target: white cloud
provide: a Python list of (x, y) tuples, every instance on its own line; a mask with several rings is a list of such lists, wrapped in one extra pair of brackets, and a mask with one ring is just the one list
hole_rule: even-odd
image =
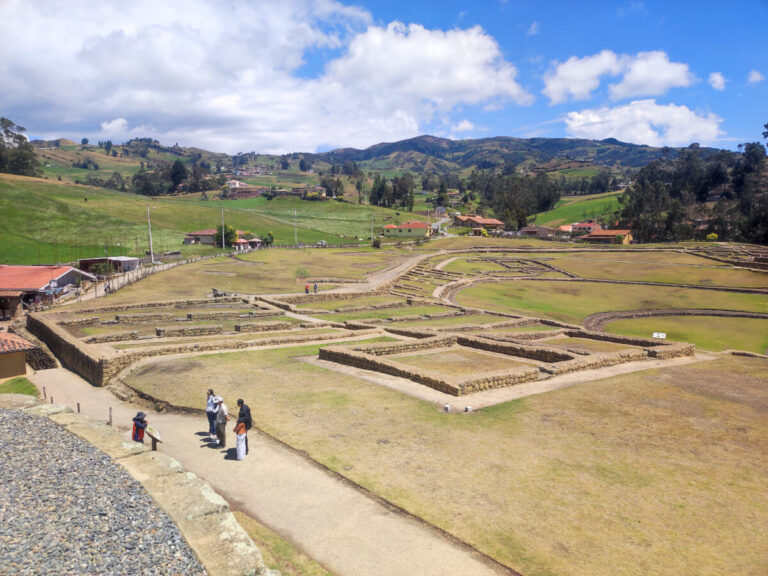
[(662, 95), (671, 88), (689, 86), (694, 80), (694, 76), (689, 71), (688, 64), (672, 62), (663, 51), (640, 52), (635, 55), (619, 55), (609, 50), (604, 50), (597, 54), (580, 58), (573, 56), (563, 63), (556, 63), (544, 76), (545, 87), (543, 93), (548, 96), (552, 104), (564, 102), (569, 99), (582, 100), (590, 98), (593, 91), (598, 88), (603, 76), (621, 76), (620, 82), (610, 85), (609, 89), (612, 99), (621, 99), (642, 96)]
[(452, 126), (452, 132), (469, 132), (477, 129), (474, 123), (466, 119), (462, 119), (459, 123)]
[(718, 91), (722, 91), (726, 89), (725, 88), (727, 80), (722, 73), (714, 72), (709, 75), (708, 82), (712, 88)]
[(534, 21), (529, 27), (526, 32), (526, 35), (530, 36), (534, 36), (538, 34), (540, 26), (538, 22)]
[(553, 105), (568, 100), (569, 96), (576, 100), (588, 99), (593, 91), (598, 88), (602, 76), (607, 74), (612, 76), (616, 75), (621, 71), (622, 67), (616, 54), (609, 50), (604, 50), (597, 54), (583, 58), (573, 57), (569, 58), (566, 62), (557, 64), (554, 68), (547, 72), (544, 77), (545, 87), (543, 91)]
[(723, 120), (714, 114), (700, 115), (685, 106), (672, 104), (660, 105), (652, 99), (633, 101), (626, 105), (569, 112), (565, 119), (566, 131), (570, 136), (599, 140), (611, 137), (623, 141), (654, 146), (672, 145), (679, 146), (686, 145), (692, 142), (712, 142), (720, 136), (719, 123)]
[(650, 96), (663, 95), (671, 88), (688, 86), (694, 82), (694, 76), (690, 72), (687, 64), (676, 62), (670, 62), (667, 54), (661, 51), (639, 52), (635, 57), (627, 56), (622, 58), (624, 71), (621, 83), (610, 85), (610, 92), (613, 99), (620, 99), (641, 96)]
[(753, 69), (749, 73), (747, 79), (748, 83), (757, 83), (761, 82), (766, 79), (763, 74), (758, 71)]
[[(495, 39), (478, 27), (443, 31), (395, 22), (385, 27), (372, 26), (369, 12), (331, 0), (231, 1), (225, 5), (213, 0), (138, 0), (120, 3), (73, 0), (69, 2), (8, 0), (0, 3), (0, 53), (14, 54), (14, 58), (0, 58), (0, 110), (38, 136), (85, 136), (118, 139), (138, 135), (230, 152), (255, 150), (276, 152), (312, 150), (329, 145), (365, 146), (381, 141), (415, 136), (457, 106), (505, 102), (528, 103), (533, 99), (516, 81), (517, 68), (505, 60)], [(316, 49), (335, 57), (322, 69), (305, 59)]]

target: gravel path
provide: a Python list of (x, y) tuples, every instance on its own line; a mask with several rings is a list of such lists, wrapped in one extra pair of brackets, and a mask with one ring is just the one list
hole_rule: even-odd
[(4, 446), (0, 466), (0, 573), (6, 575), (68, 575), (73, 574), (129, 575), (205, 575), (204, 571), (171, 519), (158, 508), (140, 485), (107, 455), (43, 417), (27, 415), (20, 411), (0, 409), (0, 445)]

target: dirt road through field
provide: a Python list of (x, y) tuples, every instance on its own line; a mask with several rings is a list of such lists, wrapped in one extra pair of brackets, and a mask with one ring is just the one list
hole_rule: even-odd
[[(263, 435), (253, 432), (249, 435), (250, 455), (243, 461), (232, 460), (235, 438), (229, 425), (227, 430), (229, 451), (211, 447), (207, 434), (207, 422), (204, 417), (165, 413), (159, 414), (119, 400), (106, 389), (93, 387), (76, 375), (64, 369), (37, 371), (27, 377), (41, 389), (45, 387), (48, 402), (53, 397), (55, 403), (68, 405), (97, 420), (107, 420), (111, 406), (114, 425), (123, 430), (127, 439), (132, 418), (139, 408), (147, 412), (149, 423), (160, 432), (164, 441), (160, 450), (180, 461), (186, 470), (196, 473), (227, 499), (233, 508), (242, 510), (279, 534), (338, 576), (463, 576), (467, 575), (488, 576), (507, 573), (478, 554), (419, 521), (389, 509), (382, 503), (293, 451)], [(236, 412), (235, 398), (225, 398), (231, 414)], [(257, 412), (259, 408), (255, 402), (250, 408)]]

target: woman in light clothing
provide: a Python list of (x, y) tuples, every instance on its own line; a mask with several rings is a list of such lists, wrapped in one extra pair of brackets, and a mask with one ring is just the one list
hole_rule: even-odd
[(244, 422), (238, 422), (234, 429), (236, 436), (236, 446), (237, 460), (244, 460), (246, 453), (246, 435), (247, 431), (246, 426)]
[(222, 448), (226, 447), (226, 424), (229, 420), (227, 407), (226, 407), (221, 396), (215, 396), (214, 400), (217, 406), (216, 417), (216, 438), (215, 446), (218, 446)]

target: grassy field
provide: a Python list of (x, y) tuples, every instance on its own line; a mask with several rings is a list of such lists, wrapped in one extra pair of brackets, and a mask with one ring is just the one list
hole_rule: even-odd
[(556, 337), (554, 338), (536, 340), (536, 343), (548, 346), (552, 346), (570, 350), (593, 354), (598, 353), (609, 353), (634, 347), (625, 344), (621, 344), (607, 341), (596, 340), (587, 338), (569, 337)]
[(454, 272), (473, 275), (491, 272), (511, 272), (508, 268), (494, 262), (486, 261), (476, 261), (479, 256), (471, 256), (466, 258), (462, 257), (451, 262), (441, 269), (447, 272)]
[(426, 353), (390, 356), (399, 363), (432, 371), (444, 378), (450, 378), (470, 376), (477, 376), (491, 371), (525, 367), (530, 365), (501, 355), (491, 354), (458, 346), (454, 346), (450, 348), (436, 350)]
[(684, 288), (636, 285), (624, 285), (578, 282), (534, 281), (521, 280), (471, 286), (457, 294), (457, 302), (462, 305), (500, 311), (545, 317), (572, 323), (581, 323), (589, 314), (615, 310), (686, 308), (706, 308), (768, 312), (768, 299), (765, 295), (731, 293)]
[(655, 332), (665, 332), (668, 339), (694, 343), (699, 348), (712, 351), (719, 351), (727, 349), (744, 350), (768, 355), (768, 320), (743, 318), (730, 318), (695, 316), (666, 316), (662, 317), (618, 320), (607, 324), (604, 329), (608, 332), (648, 338)]
[(296, 308), (300, 310), (305, 308), (315, 310), (325, 310), (332, 311), (345, 308), (361, 306), (370, 306), (399, 303), (405, 306), (406, 302), (402, 297), (384, 294), (383, 295), (371, 296), (349, 299), (344, 299), (314, 302), (309, 302), (296, 304)]
[[(307, 278), (331, 276), (353, 280), (362, 280), (365, 275), (388, 266), (402, 258), (402, 253), (394, 249), (376, 250), (369, 248), (341, 249), (329, 248), (323, 249), (289, 250), (266, 249), (250, 253), (239, 259), (222, 257), (174, 268), (161, 274), (156, 274), (100, 300), (104, 305), (119, 304), (136, 304), (144, 302), (194, 298), (202, 298), (211, 293), (212, 286), (222, 291), (249, 294), (295, 293), (302, 291)], [(86, 301), (79, 304), (73, 305), (73, 309), (93, 307), (93, 302)]]
[(606, 213), (616, 210), (619, 205), (618, 199), (622, 192), (613, 192), (594, 196), (576, 196), (564, 197), (553, 210), (537, 214), (533, 224), (554, 227), (565, 224), (569, 224), (587, 219), (594, 219)]
[[(67, 262), (82, 258), (103, 255), (107, 244), (109, 255), (143, 255), (148, 249), (147, 205), (151, 206), (153, 245), (156, 253), (180, 250), (186, 255), (213, 253), (217, 248), (182, 244), (185, 233), (218, 226), (221, 221), (223, 208), (225, 223), (258, 236), (273, 232), (276, 244), (293, 244), (295, 239), (308, 245), (322, 240), (330, 244), (355, 243), (357, 237), (368, 239), (370, 235), (371, 210), (367, 207), (337, 202), (311, 202), (289, 199), (212, 200), (204, 203), (194, 197), (147, 197), (99, 188), (67, 184), (52, 180), (0, 175), (0, 210), (3, 215), (3, 225), (0, 231), (0, 262), (19, 264)], [(375, 227), (395, 219), (393, 210), (375, 208), (373, 212)], [(295, 231), (293, 215), (294, 208), (297, 214)]]
[(37, 396), (38, 394), (37, 388), (25, 377), (17, 377), (7, 380), (0, 384), (0, 394), (22, 394), (26, 395)]
[(630, 253), (591, 252), (577, 253), (541, 254), (542, 260), (583, 278), (602, 279), (610, 279), (717, 286), (768, 288), (768, 272), (757, 272), (735, 269), (727, 265), (692, 255), (672, 252), (664, 252)]
[(713, 362), (642, 372), (589, 383), (504, 404), (469, 415), (442, 415), (438, 407), (372, 384), (301, 362), (300, 357), (317, 355), (317, 346), (159, 360), (130, 374), (128, 384), (174, 403), (197, 407), (197, 400), (213, 380), (224, 397), (259, 398), (259, 410), (254, 413), (255, 425), (338, 472), (527, 575), (569, 574), (763, 574), (766, 567), (768, 509), (763, 498), (768, 489), (768, 393), (762, 383), (767, 375), (764, 360), (728, 357)]

